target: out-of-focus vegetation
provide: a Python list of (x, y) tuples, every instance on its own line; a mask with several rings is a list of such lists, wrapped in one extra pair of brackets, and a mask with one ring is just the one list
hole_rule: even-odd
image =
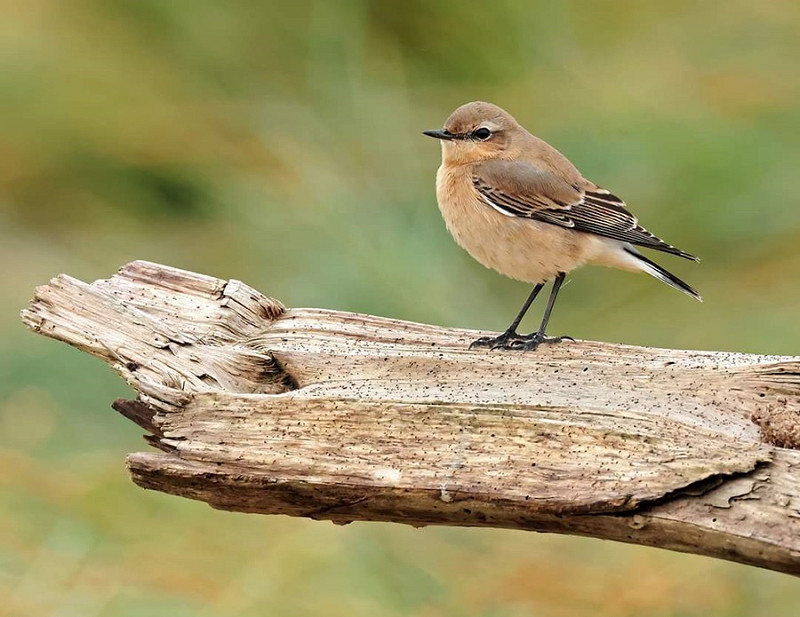
[(637, 344), (791, 354), (799, 352), (800, 254), (800, 5), (794, 0), (759, 2), (372, 1), (32, 0), (2, 3), (0, 67), (0, 424), (0, 613), (21, 616), (97, 616), (416, 615), (795, 616), (800, 605), (800, 588), (792, 578), (723, 562), (590, 540), (490, 530), (422, 529), (366, 523), (339, 528), (326, 523), (221, 513), (197, 503), (141, 491), (127, 480), (122, 454), (144, 447), (136, 428), (107, 408), (110, 400), (129, 391), (98, 361), (24, 331), (16, 315), (36, 286), (61, 271), (86, 279), (104, 278), (124, 263), (139, 257), (242, 280), (289, 304), (355, 310), (452, 326), (504, 328), (529, 290), (479, 267), (449, 239), (436, 208), (432, 183), (440, 150), (419, 131), (439, 126), (454, 107), (475, 98), (497, 102), (573, 159), (588, 177), (624, 196), (646, 226), (704, 260), (700, 267), (663, 255), (658, 259), (705, 294), (702, 306), (647, 277), (594, 269), (574, 273), (555, 313), (552, 332)]

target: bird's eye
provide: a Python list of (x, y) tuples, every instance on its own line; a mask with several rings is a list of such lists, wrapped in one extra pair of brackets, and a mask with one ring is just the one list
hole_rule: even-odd
[(480, 140), (486, 140), (491, 137), (492, 133), (488, 128), (482, 127), (473, 132), (474, 137)]

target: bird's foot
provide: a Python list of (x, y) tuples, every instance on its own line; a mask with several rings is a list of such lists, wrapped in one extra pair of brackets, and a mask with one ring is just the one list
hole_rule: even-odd
[(509, 349), (520, 348), (517, 346), (528, 338), (524, 335), (521, 335), (511, 329), (496, 337), (482, 337), (477, 339), (470, 344), (469, 349)]
[(552, 344), (561, 342), (565, 340), (574, 341), (572, 337), (567, 336), (553, 337), (548, 337), (539, 331), (528, 335), (521, 335), (513, 331), (507, 331), (497, 337), (482, 337), (474, 341), (470, 344), (469, 349), (478, 349), (531, 351), (536, 349), (540, 344)]

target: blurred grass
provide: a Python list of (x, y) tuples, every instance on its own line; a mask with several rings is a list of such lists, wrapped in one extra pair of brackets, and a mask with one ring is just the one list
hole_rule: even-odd
[(796, 2), (569, 2), (283, 1), (33, 0), (3, 3), (0, 40), (0, 273), (0, 592), (7, 614), (20, 616), (263, 615), (607, 615), (797, 615), (800, 589), (792, 578), (732, 564), (597, 541), (488, 530), (414, 529), (359, 523), (341, 529), (325, 523), (214, 512), (203, 505), (140, 491), (128, 482), (122, 454), (143, 447), (136, 429), (104, 407), (128, 390), (110, 371), (80, 353), (24, 332), (16, 315), (36, 286), (60, 271), (89, 280), (107, 276), (128, 260), (144, 258), (245, 281), (293, 306), (324, 306), (465, 327), (504, 328), (528, 290), (485, 270), (454, 246), (439, 218), (432, 189), (439, 149), (419, 132), (440, 125), (454, 106), (484, 98), (508, 108), (531, 130), (560, 148), (591, 178), (624, 196), (646, 226), (704, 259), (700, 266), (660, 259), (703, 292), (707, 302), (700, 306), (647, 278), (590, 268), (573, 274), (554, 318), (553, 332), (636, 344), (798, 354), (800, 151), (800, 5)]

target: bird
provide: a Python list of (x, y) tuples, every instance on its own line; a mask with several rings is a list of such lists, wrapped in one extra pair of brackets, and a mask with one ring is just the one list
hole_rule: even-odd
[[(698, 258), (667, 243), (641, 226), (622, 199), (584, 177), (572, 163), (555, 148), (526, 130), (510, 113), (491, 103), (476, 101), (461, 105), (448, 117), (442, 129), (426, 130), (423, 134), (441, 141), (442, 161), (436, 176), (436, 198), (447, 228), (457, 243), (482, 265), (511, 278), (533, 284), (533, 288), (518, 314), (505, 332), (495, 337), (482, 337), (472, 342), (469, 349), (534, 350), (542, 344), (574, 339), (568, 336), (548, 337), (545, 333), (557, 296), (567, 273), (587, 264), (607, 266), (629, 271), (644, 272), (701, 302), (701, 295), (689, 285), (641, 253), (638, 247), (664, 252), (697, 262)], [(554, 281), (540, 327), (532, 334), (518, 334), (517, 328), (536, 297), (548, 281)]]

